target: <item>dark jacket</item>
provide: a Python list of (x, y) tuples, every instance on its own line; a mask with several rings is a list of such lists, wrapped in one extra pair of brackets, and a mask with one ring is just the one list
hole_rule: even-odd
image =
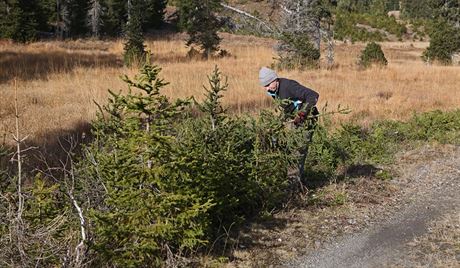
[(316, 106), (319, 96), (319, 94), (313, 90), (304, 86), (293, 80), (288, 79), (284, 78), (279, 78), (279, 85), (278, 89), (276, 93), (276, 97), (282, 100), (288, 99), (288, 100), (292, 101), (283, 107), (286, 113), (292, 114), (296, 109), (296, 107), (293, 102), (298, 101), (302, 101), (302, 109), (306, 107), (306, 111), (310, 111), (314, 107)]

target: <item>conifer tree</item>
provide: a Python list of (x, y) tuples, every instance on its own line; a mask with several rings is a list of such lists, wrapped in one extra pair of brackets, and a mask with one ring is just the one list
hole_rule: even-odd
[(128, 21), (126, 25), (125, 32), (124, 56), (124, 61), (125, 65), (130, 66), (134, 64), (143, 64), (145, 61), (146, 55), (144, 43), (144, 38), (142, 28), (142, 19), (141, 15), (142, 5), (142, 0), (128, 0)]
[[(324, 23), (327, 32), (328, 46), (333, 50), (332, 39), (332, 26), (333, 22), (332, 17), (332, 11), (333, 1), (325, 0), (285, 0), (282, 8), (283, 12), (281, 28), (280, 30), (281, 34), (280, 41), (278, 45), (278, 51), (279, 57), (277, 67), (290, 69), (317, 66), (320, 55), (320, 45), (322, 37), (322, 28)], [(329, 52), (330, 58), (333, 58), (333, 52)]]
[[(174, 123), (178, 118), (185, 103), (181, 101), (171, 102), (159, 92), (167, 83), (158, 77), (160, 69), (154, 66), (146, 65), (141, 68), (141, 73), (133, 79), (125, 77), (124, 81), (130, 86), (128, 94), (117, 94), (112, 92), (108, 104), (103, 109), (104, 114), (100, 113), (94, 125), (94, 140), (87, 149), (80, 171), (90, 187), (86, 196), (92, 197), (93, 213), (91, 217), (94, 234), (93, 248), (97, 253), (93, 266), (130, 267), (160, 267), (166, 256), (182, 250), (192, 249), (206, 242), (203, 238), (207, 227), (205, 219), (207, 210), (211, 207), (211, 202), (197, 197), (184, 186), (193, 179), (193, 175), (187, 174), (184, 161), (174, 144)], [(94, 193), (101, 188), (100, 194)]]
[(82, 37), (86, 36), (89, 32), (88, 21), (88, 15), (90, 8), (90, 0), (67, 0), (66, 5), (67, 10), (69, 14), (69, 20), (68, 24), (69, 32), (70, 36), (74, 38), (77, 37)]
[(430, 0), (431, 15), (434, 20), (434, 25), (429, 31), (430, 41), (430, 45), (424, 52), (422, 57), (426, 62), (438, 61), (444, 64), (451, 64), (453, 54), (460, 51), (460, 2), (455, 0)]
[(38, 21), (38, 16), (40, 11), (39, 7), (35, 1), (31, 2), (26, 0), (14, 0), (12, 1), (6, 1), (3, 3), (3, 7), (0, 14), (0, 36), (4, 38), (10, 38), (15, 41), (22, 43), (35, 40), (37, 36), (37, 32), (39, 24)]
[(123, 30), (125, 23), (126, 25), (127, 17), (126, 0), (105, 0), (101, 2), (105, 11), (103, 12), (101, 20), (103, 21), (102, 27), (102, 31), (105, 35), (112, 36), (120, 36), (123, 34)]
[(151, 28), (156, 29), (160, 27), (164, 20), (165, 10), (167, 2), (167, 0), (147, 0), (144, 2), (143, 23), (144, 29), (149, 29)]
[(430, 18), (432, 14), (431, 9), (429, 3), (432, 0), (402, 0), (400, 1), (401, 5), (401, 10), (403, 15), (409, 18)]
[(223, 97), (222, 92), (227, 90), (228, 86), (227, 79), (223, 81), (221, 77), (221, 72), (219, 71), (217, 66), (215, 66), (214, 70), (211, 76), (208, 77), (209, 85), (209, 89), (205, 87), (204, 88), (206, 92), (206, 98), (204, 102), (200, 106), (201, 111), (202, 111), (210, 117), (211, 124), (212, 130), (215, 130), (217, 126), (224, 117), (225, 110), (222, 106), (220, 100)]
[(219, 46), (221, 39), (217, 33), (218, 29), (222, 26), (222, 22), (218, 18), (215, 13), (221, 9), (221, 0), (205, 0), (201, 1), (189, 0), (178, 0), (178, 7), (180, 19), (179, 23), (180, 27), (188, 33), (189, 37), (186, 43), (188, 46), (197, 45), (202, 49), (204, 58), (207, 58), (215, 52), (219, 50)]

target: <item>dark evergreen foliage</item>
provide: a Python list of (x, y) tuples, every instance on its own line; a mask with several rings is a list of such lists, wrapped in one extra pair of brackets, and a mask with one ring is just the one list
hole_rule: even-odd
[(36, 39), (40, 23), (40, 8), (36, 1), (31, 2), (26, 0), (13, 0), (11, 1), (6, 1), (0, 4), (0, 37), (5, 38), (9, 38), (17, 42), (25, 43)]
[(201, 1), (189, 0), (178, 0), (179, 21), (179, 25), (182, 30), (186, 31), (189, 36), (187, 42), (187, 46), (198, 45), (203, 52), (203, 56), (207, 58), (219, 50), (219, 45), (221, 40), (217, 33), (217, 32), (223, 24), (215, 14), (221, 9), (221, 0), (205, 0)]
[(144, 38), (142, 28), (142, 10), (143, 6), (142, 4), (142, 0), (131, 0), (131, 5), (129, 8), (128, 13), (129, 15), (125, 30), (124, 58), (124, 62), (126, 66), (139, 65), (139, 66), (143, 65), (146, 59), (146, 53), (144, 43)]
[(127, 7), (126, 9), (127, 4), (125, 0), (107, 0), (102, 2), (105, 11), (103, 12), (102, 17), (103, 24), (102, 25), (102, 31), (105, 35), (112, 36), (121, 36), (123, 33), (123, 28), (126, 23), (127, 19)]
[(320, 51), (313, 45), (308, 36), (304, 35), (299, 35), (288, 33), (284, 33), (280, 39), (283, 42), (282, 49), (279, 53), (279, 57), (277, 58), (277, 62), (274, 63), (274, 67), (278, 69), (302, 69), (310, 67), (318, 67), (320, 56)]
[[(56, 37), (65, 38), (67, 37), (74, 38), (89, 36), (91, 32), (90, 23), (90, 15), (89, 11), (92, 5), (92, 0), (39, 0), (35, 1), (17, 0), (0, 1), (0, 38), (10, 38), (16, 41), (21, 42), (33, 41), (39, 36), (51, 36), (52, 31), (56, 32)], [(120, 36), (123, 34), (128, 18), (127, 0), (99, 0), (100, 9), (99, 19), (100, 29), (98, 33), (103, 36)], [(142, 18), (141, 22), (143, 30), (156, 29), (162, 26), (167, 0), (149, 0), (140, 2)]]
[(388, 62), (382, 50), (380, 45), (374, 42), (372, 42), (367, 44), (365, 48), (361, 53), (359, 61), (360, 66), (366, 68), (372, 65), (372, 64), (376, 64), (381, 66), (385, 66), (389, 63)]
[(450, 64), (452, 60), (452, 55), (457, 52), (460, 52), (460, 29), (455, 27), (451, 24), (445, 20), (441, 20), (434, 25), (429, 34), (430, 36), (430, 43), (429, 47), (425, 50), (422, 56), (423, 59), (428, 62), (433, 62), (438, 61), (444, 64)]
[(90, 0), (67, 0), (65, 4), (68, 12), (69, 12), (68, 21), (69, 19), (68, 25), (69, 31), (68, 35), (74, 38), (87, 36), (90, 32), (88, 21), (88, 12), (90, 8)]
[(150, 29), (158, 29), (162, 24), (164, 20), (165, 10), (167, 4), (167, 0), (147, 0), (144, 2), (143, 13), (143, 26), (145, 30)]
[(410, 18), (429, 18), (431, 15), (431, 11), (429, 7), (429, 1), (431, 0), (402, 0), (401, 3), (401, 9), (404, 16)]

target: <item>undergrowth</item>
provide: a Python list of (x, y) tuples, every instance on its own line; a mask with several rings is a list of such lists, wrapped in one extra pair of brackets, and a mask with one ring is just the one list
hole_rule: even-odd
[[(379, 15), (363, 13), (351, 13), (345, 12), (337, 14), (335, 26), (335, 39), (342, 40), (348, 39), (353, 42), (356, 41), (382, 41), (387, 40), (387, 35), (379, 31), (382, 30), (394, 35), (400, 39), (407, 31), (406, 27), (398, 23), (394, 17), (390, 17), (383, 15)], [(368, 26), (373, 28), (376, 30), (371, 31), (364, 28), (364, 26)], [(365, 25), (359, 28), (358, 24)]]
[[(155, 266), (191, 266), (194, 258), (204, 254), (231, 255), (229, 243), (237, 240), (239, 227), (257, 218), (281, 209), (291, 198), (302, 194), (299, 181), (287, 175), (298, 166), (299, 151), (304, 145), (309, 146), (304, 183), (311, 189), (317, 188), (316, 194), (306, 205), (338, 206), (347, 202), (348, 198), (345, 192), (330, 192), (320, 187), (348, 177), (350, 168), (366, 166), (376, 171), (375, 178), (386, 180), (392, 175), (381, 167), (392, 162), (395, 153), (418, 143), (435, 141), (443, 143), (460, 144), (460, 110), (448, 112), (435, 111), (416, 115), (406, 122), (378, 121), (367, 128), (348, 122), (333, 130), (326, 110), (322, 113), (311, 143), (305, 145), (306, 127), (289, 128), (281, 111), (264, 110), (257, 116), (248, 115), (230, 116), (221, 104), (221, 99), (228, 86), (217, 67), (211, 74), (203, 103), (189, 99), (172, 101), (161, 94), (161, 90), (167, 83), (159, 77), (160, 69), (146, 64), (137, 77), (124, 79), (130, 89), (126, 94), (112, 92), (108, 104), (100, 109), (97, 120), (93, 124), (93, 141), (84, 147), (82, 156), (74, 159), (75, 165), (61, 177), (48, 177), (42, 173), (36, 178), (32, 173), (29, 181), (36, 181), (25, 189), (25, 220), (32, 231), (59, 220), (58, 228), (50, 233), (49, 248), (54, 250), (44, 262), (34, 237), (30, 235), (31, 259), (50, 266), (63, 264), (78, 243), (79, 228), (83, 226), (88, 236), (82, 262), (97, 267), (102, 265), (130, 267)], [(17, 200), (13, 174), (0, 173), (2, 203), (0, 207), (1, 219), (8, 219)], [(21, 266), (21, 257), (15, 254), (17, 246), (8, 243), (12, 228), (6, 228), (14, 221), (2, 220), (0, 243), (8, 254), (0, 254), (0, 263)], [(66, 196), (82, 207), (85, 224), (79, 227), (75, 211)], [(0, 156), (5, 155), (0, 147)]]

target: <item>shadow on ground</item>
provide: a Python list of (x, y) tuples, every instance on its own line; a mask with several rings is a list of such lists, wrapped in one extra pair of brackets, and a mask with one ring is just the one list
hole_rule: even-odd
[[(28, 139), (22, 144), (21, 149), (26, 151), (21, 156), (23, 159), (23, 171), (26, 175), (26, 183), (34, 178), (35, 175), (41, 171), (45, 171), (49, 168), (68, 168), (70, 164), (68, 160), (69, 153), (73, 155), (74, 159), (80, 155), (83, 145), (89, 143), (92, 139), (90, 131), (91, 127), (89, 122), (82, 121), (75, 124), (72, 129), (60, 129), (47, 133), (40, 137), (35, 139)], [(17, 172), (16, 162), (11, 159), (16, 159), (16, 147), (8, 147), (8, 154), (1, 157), (0, 164), (3, 170), (7, 168), (9, 172), (10, 176), (14, 176)]]
[(35, 53), (25, 52), (0, 51), (0, 83), (5, 83), (15, 78), (25, 81), (40, 79), (47, 79), (51, 74), (60, 73), (67, 73), (79, 67), (88, 68), (103, 67), (119, 67), (123, 66), (122, 60), (118, 55), (110, 53), (101, 53), (95, 54), (74, 52), (70, 53), (63, 51), (55, 51)]
[(372, 178), (375, 177), (378, 172), (382, 170), (382, 169), (369, 164), (356, 164), (348, 167), (342, 172), (336, 176), (335, 176), (329, 172), (310, 170), (307, 169), (306, 172), (305, 179), (303, 180), (306, 187), (313, 190), (319, 188), (326, 186), (331, 183), (331, 180), (338, 182), (350, 179), (362, 177)]

